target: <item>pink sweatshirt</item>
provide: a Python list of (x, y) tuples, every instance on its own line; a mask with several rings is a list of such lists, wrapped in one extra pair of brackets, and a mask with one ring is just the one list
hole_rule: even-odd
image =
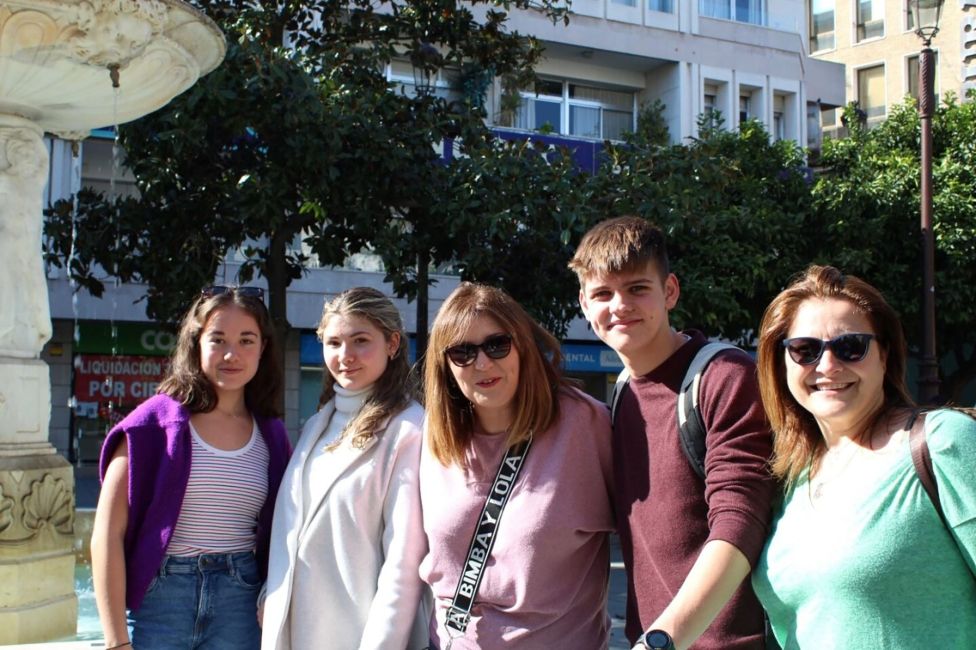
[[(605, 608), (609, 566), (609, 533), (613, 530), (611, 456), (609, 415), (606, 406), (574, 390), (577, 399), (564, 394), (560, 399), (560, 417), (554, 428), (536, 435), (499, 524), (495, 544), (487, 564), (465, 636), (455, 640), (451, 650), (491, 650), (500, 648), (600, 650), (607, 647), (610, 627)], [(448, 638), (444, 623), (478, 517), (506, 449), (504, 435), (476, 434), (469, 456), (470, 468), (444, 467), (425, 447), (420, 464), (421, 498), (430, 551), (420, 566), (420, 576), (432, 587), (436, 613), (430, 625), (433, 648), (445, 648)]]

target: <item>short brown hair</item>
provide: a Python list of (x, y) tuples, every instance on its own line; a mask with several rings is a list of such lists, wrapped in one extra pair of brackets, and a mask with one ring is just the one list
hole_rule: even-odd
[(426, 360), (425, 377), (425, 405), (427, 416), (427, 440), (433, 454), (443, 464), (465, 465), (465, 453), (473, 436), (474, 418), (469, 402), (463, 395), (448, 366), (447, 348), (461, 342), (464, 334), (478, 316), (492, 317), (512, 338), (514, 347), (519, 355), (519, 378), (515, 396), (516, 414), (509, 433), (509, 446), (549, 429), (559, 416), (559, 389), (573, 385), (561, 373), (562, 356), (558, 341), (525, 312), (524, 308), (501, 289), (485, 285), (464, 282), (455, 289), (444, 302), (433, 323)]
[(812, 265), (775, 298), (766, 309), (760, 326), (757, 356), (757, 368), (761, 398), (774, 433), (773, 473), (791, 487), (806, 469), (816, 472), (826, 448), (822, 434), (813, 416), (796, 401), (789, 389), (786, 378), (785, 354), (782, 342), (786, 338), (800, 305), (810, 299), (838, 299), (847, 301), (870, 321), (878, 344), (885, 355), (884, 400), (883, 406), (860, 435), (867, 435), (874, 426), (894, 409), (914, 405), (905, 382), (907, 347), (899, 317), (876, 288), (854, 276), (846, 275), (834, 267)]
[[(350, 316), (364, 319), (379, 329), (387, 343), (395, 334), (399, 334), (399, 347), (393, 357), (389, 359), (383, 373), (375, 382), (368, 398), (357, 415), (347, 424), (335, 446), (348, 436), (355, 448), (364, 448), (373, 437), (382, 433), (381, 427), (392, 417), (407, 407), (417, 393), (407, 358), (407, 339), (399, 311), (389, 298), (376, 289), (368, 287), (355, 287), (342, 292), (325, 304), (317, 332), (319, 340), (323, 340), (325, 330), (334, 316)], [(320, 407), (335, 396), (335, 379), (327, 369), (324, 373), (322, 394), (320, 398)]]
[(654, 263), (663, 278), (668, 276), (670, 269), (664, 233), (656, 226), (644, 219), (636, 216), (622, 216), (603, 220), (585, 234), (568, 266), (575, 272), (582, 286), (589, 276), (635, 271), (643, 268), (650, 263)]
[(158, 392), (168, 395), (181, 402), (191, 413), (210, 412), (217, 406), (217, 395), (215, 389), (204, 374), (200, 365), (201, 348), (200, 337), (210, 317), (219, 310), (228, 307), (237, 307), (253, 317), (258, 326), (263, 346), (256, 375), (245, 385), (245, 404), (252, 414), (264, 417), (281, 417), (280, 404), (283, 390), (282, 371), (277, 362), (277, 344), (269, 313), (261, 297), (238, 291), (236, 287), (229, 287), (226, 291), (212, 295), (200, 294), (183, 318), (167, 375), (160, 384)]

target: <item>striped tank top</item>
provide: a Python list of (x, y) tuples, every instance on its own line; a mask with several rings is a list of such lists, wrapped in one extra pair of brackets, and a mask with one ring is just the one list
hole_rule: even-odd
[(254, 550), (257, 518), (267, 498), (269, 450), (255, 422), (249, 441), (240, 449), (229, 451), (218, 449), (206, 443), (190, 425), (192, 439), (190, 475), (178, 520), (167, 550), (168, 555), (194, 556), (206, 553), (227, 553)]

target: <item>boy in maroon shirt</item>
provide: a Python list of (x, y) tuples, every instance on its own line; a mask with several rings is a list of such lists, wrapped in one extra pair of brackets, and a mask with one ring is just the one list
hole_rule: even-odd
[[(696, 352), (708, 342), (699, 331), (676, 332), (669, 323), (669, 311), (675, 307), (680, 293), (679, 282), (669, 268), (663, 232), (642, 218), (622, 217), (602, 221), (585, 235), (569, 265), (580, 277), (580, 306), (596, 334), (619, 354), (631, 378), (620, 395), (613, 427), (614, 477), (618, 526), (628, 578), (627, 637), (639, 647), (667, 647), (668, 635), (678, 649), (723, 650), (763, 649), (764, 623), (762, 610), (746, 578), (761, 551), (768, 532), (771, 499), (776, 488), (767, 467), (772, 448), (770, 432), (760, 401), (753, 359), (740, 350), (721, 351), (706, 368), (699, 385), (700, 407), (706, 433), (705, 480), (698, 476), (680, 447), (677, 418), (677, 396), (685, 374)], [(641, 635), (646, 630), (661, 631), (646, 642)]]

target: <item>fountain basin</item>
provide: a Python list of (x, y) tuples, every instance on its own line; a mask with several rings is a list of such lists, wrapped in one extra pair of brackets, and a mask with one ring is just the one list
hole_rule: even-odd
[[(155, 110), (189, 88), (201, 76), (213, 70), (222, 61), (226, 47), (223, 35), (212, 21), (194, 8), (176, 0), (0, 0), (0, 114), (18, 115), (55, 134), (78, 138), (94, 128), (130, 121)], [(109, 77), (109, 68), (117, 66), (122, 90), (117, 96)]]

